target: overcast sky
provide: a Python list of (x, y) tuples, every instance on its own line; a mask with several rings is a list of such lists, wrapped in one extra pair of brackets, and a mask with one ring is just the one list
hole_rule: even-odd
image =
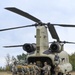
[[(32, 15), (38, 18), (43, 22), (58, 23), (63, 24), (61, 23), (68, 24), (75, 24), (75, 0), (1, 0), (0, 3), (0, 29), (5, 28), (17, 26), (21, 26), (31, 24), (32, 24), (36, 23), (26, 18), (11, 12), (4, 9), (6, 7), (15, 7), (20, 9), (31, 14)], [(12, 56), (13, 55), (15, 56), (20, 54), (25, 53), (22, 48), (14, 48), (6, 49), (2, 47), (5, 45), (11, 45), (18, 44), (31, 43), (36, 42), (36, 39), (34, 37), (36, 32), (35, 27), (31, 28), (26, 28), (14, 30), (8, 31), (0, 32), (0, 66), (4, 66), (5, 64), (5, 57), (8, 53)], [(69, 41), (74, 42), (75, 40), (75, 28), (70, 28), (56, 27), (57, 32), (59, 36), (62, 41)], [(64, 49), (66, 51), (70, 54), (74, 52), (75, 52), (75, 45), (65, 44)], [(49, 41), (54, 41), (51, 36), (49, 33)]]

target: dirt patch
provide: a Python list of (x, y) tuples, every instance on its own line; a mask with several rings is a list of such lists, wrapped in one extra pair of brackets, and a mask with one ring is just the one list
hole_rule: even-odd
[(12, 73), (8, 72), (0, 72), (0, 75), (12, 75)]
[(75, 72), (72, 72), (69, 74), (74, 75), (75, 75)]
[[(12, 75), (12, 73), (8, 72), (0, 72), (0, 75)], [(75, 72), (72, 72), (69, 74), (74, 75), (75, 75)]]

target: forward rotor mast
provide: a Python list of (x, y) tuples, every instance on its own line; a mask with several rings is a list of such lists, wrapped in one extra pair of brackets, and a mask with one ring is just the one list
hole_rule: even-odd
[(42, 54), (44, 51), (49, 49), (49, 44), (48, 40), (49, 42), (48, 38), (47, 27), (45, 26), (39, 26), (41, 25), (37, 26), (36, 31), (36, 54), (37, 56), (42, 55)]

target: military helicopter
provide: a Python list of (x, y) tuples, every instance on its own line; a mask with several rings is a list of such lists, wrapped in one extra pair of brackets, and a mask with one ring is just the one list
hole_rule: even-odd
[[(48, 62), (49, 65), (51, 65), (51, 74), (54, 74), (55, 70), (54, 72), (55, 64), (55, 59), (54, 61), (55, 55), (58, 55), (59, 56), (58, 63), (59, 61), (59, 66), (61, 70), (60, 70), (58, 75), (69, 75), (69, 72), (72, 71), (72, 66), (69, 61), (69, 57), (67, 52), (65, 52), (63, 48), (65, 43), (74, 44), (75, 44), (75, 42), (61, 41), (60, 40), (60, 39), (56, 31), (54, 26), (69, 27), (75, 27), (75, 25), (63, 24), (59, 24), (43, 23), (42, 21), (26, 12), (23, 11), (17, 8), (13, 7), (9, 7), (5, 8), (5, 9), (20, 15), (29, 19), (35, 22), (35, 24), (23, 26), (10, 28), (2, 29), (0, 29), (0, 31), (5, 31), (9, 30), (22, 28), (29, 27), (34, 27), (35, 25), (36, 29), (36, 34), (35, 39), (36, 37), (36, 43), (26, 43), (23, 45), (18, 45), (6, 46), (3, 47), (7, 48), (18, 47), (22, 47), (24, 51), (26, 51), (28, 54), (27, 59), (27, 63), (33, 62), (31, 63), (35, 62), (39, 65), (37, 66), (43, 67), (45, 61)], [(49, 30), (50, 33), (53, 39), (57, 39), (55, 40), (57, 41), (49, 42), (48, 37), (48, 30)], [(52, 43), (50, 45), (49, 47), (49, 43)], [(48, 29), (47, 31), (47, 27)]]

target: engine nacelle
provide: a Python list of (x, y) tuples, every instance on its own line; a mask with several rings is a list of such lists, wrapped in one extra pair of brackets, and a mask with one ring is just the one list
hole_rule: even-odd
[(36, 45), (35, 44), (31, 44), (27, 43), (23, 45), (23, 50), (27, 52), (28, 53), (34, 52), (36, 49)]
[(50, 45), (50, 49), (52, 53), (53, 52), (56, 53), (54, 52), (58, 53), (62, 51), (62, 48), (60, 47), (62, 47), (60, 43), (56, 42), (54, 42)]

